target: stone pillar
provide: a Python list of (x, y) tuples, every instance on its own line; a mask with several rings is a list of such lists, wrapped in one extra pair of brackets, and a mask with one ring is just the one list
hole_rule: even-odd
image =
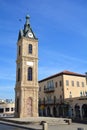
[(82, 106), (80, 106), (80, 115), (81, 119), (83, 119), (82, 110)]
[(59, 107), (57, 105), (57, 116), (59, 116)]
[(73, 108), (73, 118), (75, 118), (76, 117), (75, 106)]
[(72, 117), (72, 108), (73, 107), (69, 106), (69, 117)]
[(50, 107), (50, 113), (53, 117), (53, 107)]

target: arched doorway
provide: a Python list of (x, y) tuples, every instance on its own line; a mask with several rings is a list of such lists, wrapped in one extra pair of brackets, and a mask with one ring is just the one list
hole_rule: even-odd
[(32, 114), (32, 98), (30, 97), (29, 96), (26, 102), (26, 104), (27, 116), (30, 116), (31, 118)]
[(47, 116), (50, 116), (51, 115), (50, 108), (48, 105), (47, 110)]
[(77, 103), (75, 106), (75, 116), (76, 118), (80, 118), (80, 107)]
[(70, 105), (68, 104), (64, 104), (64, 117), (66, 117), (70, 116), (70, 110), (69, 112)]
[(55, 118), (57, 115), (57, 111), (55, 105), (53, 108), (53, 114)]
[(59, 115), (60, 117), (63, 116), (63, 105), (61, 103), (59, 106)]
[(87, 118), (87, 104), (83, 104), (82, 107), (82, 114), (83, 118)]

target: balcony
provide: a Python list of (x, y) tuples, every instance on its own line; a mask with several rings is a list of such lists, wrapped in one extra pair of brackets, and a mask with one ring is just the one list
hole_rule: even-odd
[(41, 101), (40, 99), (39, 104), (40, 105), (48, 105), (59, 104), (60, 103), (60, 99), (51, 99), (47, 100), (43, 100)]
[(40, 99), (39, 104), (40, 105), (41, 105), (45, 104), (45, 100), (43, 100), (41, 101)]
[(48, 100), (47, 101), (46, 99), (45, 104), (54, 104), (54, 100), (52, 99)]
[(44, 88), (44, 93), (54, 92), (55, 90), (55, 88), (53, 87), (46, 87), (48, 88)]
[(48, 105), (55, 104), (59, 104), (60, 102), (60, 100), (59, 99), (53, 100), (55, 99), (51, 99), (49, 100), (45, 100), (45, 104)]

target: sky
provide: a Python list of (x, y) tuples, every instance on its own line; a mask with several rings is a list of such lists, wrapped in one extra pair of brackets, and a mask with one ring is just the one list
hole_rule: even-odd
[(87, 0), (13, 0), (15, 1), (9, 0), (0, 0), (0, 99), (13, 99), (14, 101), (15, 94), (14, 87), (15, 89), (16, 77), (16, 62), (17, 48), (17, 44), (18, 34), (20, 29), (23, 29), (25, 22), (25, 17), (28, 13), (30, 17), (30, 22), (32, 29), (39, 41), (38, 56), (39, 60), (38, 67), (38, 80), (40, 80), (47, 77), (60, 72), (66, 70), (79, 73), (84, 74), (87, 72)]

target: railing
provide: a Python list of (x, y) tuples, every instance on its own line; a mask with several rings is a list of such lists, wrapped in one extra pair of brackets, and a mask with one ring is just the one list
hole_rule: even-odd
[(54, 100), (52, 99), (51, 100), (47, 100), (46, 99), (45, 104), (54, 104)]
[(39, 101), (39, 105), (44, 104), (44, 105), (51, 104), (56, 104), (60, 103), (60, 100), (59, 99), (53, 100), (55, 99), (51, 99), (49, 100), (45, 100)]
[(48, 88), (44, 88), (44, 91), (45, 93), (50, 92), (54, 92), (55, 90), (55, 88), (53, 87), (46, 87)]

